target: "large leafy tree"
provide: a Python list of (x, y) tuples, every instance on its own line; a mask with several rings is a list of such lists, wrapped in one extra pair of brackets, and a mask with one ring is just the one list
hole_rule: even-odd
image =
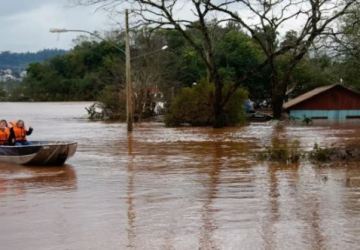
[[(262, 49), (266, 57), (264, 62), (270, 67), (271, 94), (273, 114), (275, 118), (281, 118), (282, 107), (291, 78), (294, 71), (307, 54), (312, 45), (322, 36), (334, 30), (333, 24), (341, 17), (345, 15), (351, 7), (358, 3), (358, 0), (306, 0), (302, 1), (284, 0), (231, 0), (227, 1), (205, 0), (206, 3), (212, 11), (219, 12), (227, 15), (228, 18), (238, 23), (247, 30)], [(298, 25), (298, 32), (287, 33), (285, 38), (288, 42), (279, 47), (279, 42), (278, 35), (286, 29), (291, 30), (295, 21)], [(279, 63), (285, 54), (287, 58), (287, 63), (285, 67), (279, 67)]]
[(329, 51), (336, 55), (336, 66), (335, 70), (339, 73), (339, 77), (343, 79), (346, 84), (354, 87), (360, 90), (360, 70), (359, 72), (360, 64), (360, 6), (356, 5), (349, 11), (347, 15), (342, 18), (339, 23), (340, 30), (331, 32), (330, 37), (327, 41), (326, 45)]
[(121, 56), (115, 49), (106, 42), (83, 41), (72, 50), (65, 55), (55, 57), (43, 63), (38, 63), (30, 64), (27, 70), (28, 72), (27, 76), (24, 80), (23, 89), (25, 95), (34, 100), (47, 101), (80, 100), (95, 100), (99, 93), (105, 85), (114, 84), (121, 84), (120, 77), (121, 73), (117, 67), (121, 61), (119, 57)]

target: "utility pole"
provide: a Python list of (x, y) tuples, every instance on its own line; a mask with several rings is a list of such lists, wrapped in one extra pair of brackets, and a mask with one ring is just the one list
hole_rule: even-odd
[(128, 9), (126, 9), (125, 12), (125, 28), (126, 38), (125, 42), (126, 44), (125, 48), (126, 64), (126, 101), (127, 121), (127, 131), (130, 132), (133, 130), (133, 107), (132, 92), (131, 71), (130, 45), (129, 30), (129, 24)]
[[(131, 66), (130, 45), (129, 30), (128, 13), (128, 9), (125, 12), (125, 21), (126, 25), (125, 26), (126, 30), (125, 31), (126, 35), (125, 42), (126, 46), (125, 51), (119, 46), (114, 43), (110, 43), (111, 45), (125, 55), (126, 59), (126, 67), (125, 71), (126, 77), (126, 84), (125, 88), (126, 94), (126, 109), (127, 127), (127, 131), (129, 132), (133, 131), (133, 91), (131, 77)], [(85, 30), (77, 29), (52, 28), (51, 28), (50, 31), (52, 33), (63, 33), (68, 32), (85, 33), (92, 36), (97, 38), (103, 41), (110, 42), (105, 39), (96, 33)], [(136, 60), (136, 59), (165, 50), (169, 47), (165, 44), (161, 49), (146, 53), (132, 58)], [(119, 95), (119, 100), (121, 97)]]

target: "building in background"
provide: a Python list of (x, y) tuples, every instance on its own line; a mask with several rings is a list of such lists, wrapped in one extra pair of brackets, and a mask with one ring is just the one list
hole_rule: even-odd
[(20, 71), (18, 72), (14, 71), (11, 69), (0, 69), (0, 82), (18, 81), (21, 82), (26, 75), (27, 74), (25, 70)]
[(360, 119), (360, 93), (339, 84), (331, 85), (320, 87), (305, 93), (295, 98), (290, 100), (284, 104), (284, 110), (289, 114), (290, 118), (297, 119), (302, 119), (309, 118), (313, 120), (320, 120), (343, 121), (356, 119)]

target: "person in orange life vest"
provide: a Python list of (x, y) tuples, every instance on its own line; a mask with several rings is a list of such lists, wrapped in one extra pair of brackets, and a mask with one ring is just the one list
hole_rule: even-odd
[(10, 129), (8, 128), (6, 120), (1, 120), (0, 123), (0, 145), (8, 145), (10, 140)]
[(26, 136), (31, 134), (33, 130), (30, 126), (28, 130), (26, 130), (25, 125), (23, 120), (18, 120), (15, 125), (10, 129), (13, 131), (13, 135), (15, 139), (15, 145), (30, 145), (31, 143), (27, 141)]

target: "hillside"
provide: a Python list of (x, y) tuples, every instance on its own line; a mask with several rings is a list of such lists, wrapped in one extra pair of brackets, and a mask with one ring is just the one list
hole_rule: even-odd
[(34, 62), (41, 62), (58, 55), (62, 55), (66, 53), (66, 51), (64, 50), (52, 49), (46, 49), (41, 51), (35, 52), (17, 53), (13, 53), (8, 51), (0, 52), (0, 70), (3, 69), (11, 69), (12, 71), (19, 72), (25, 69), (26, 69), (27, 65)]

